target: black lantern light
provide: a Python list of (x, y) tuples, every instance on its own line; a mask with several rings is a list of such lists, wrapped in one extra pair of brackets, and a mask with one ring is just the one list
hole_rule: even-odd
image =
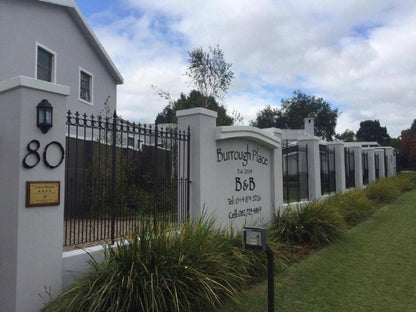
[(45, 99), (44, 98), (37, 106), (37, 127), (41, 128), (42, 133), (47, 133), (49, 129), (53, 126), (53, 108), (51, 104)]

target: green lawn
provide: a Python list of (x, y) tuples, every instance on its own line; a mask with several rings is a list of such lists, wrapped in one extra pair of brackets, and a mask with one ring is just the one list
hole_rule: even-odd
[[(307, 259), (297, 264), (291, 265), (285, 272), (275, 275), (275, 299), (276, 311), (401, 311), (416, 311), (416, 189), (403, 195), (392, 204), (379, 209), (371, 218), (347, 232), (344, 237), (334, 244), (315, 253)], [(267, 311), (267, 283), (264, 282), (248, 289), (242, 293), (240, 305), (228, 304), (223, 311), (253, 312)]]

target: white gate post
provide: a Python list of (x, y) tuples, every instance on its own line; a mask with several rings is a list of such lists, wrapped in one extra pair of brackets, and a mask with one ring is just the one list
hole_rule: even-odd
[(192, 109), (177, 111), (178, 129), (185, 130), (190, 126), (190, 182), (190, 220), (196, 220), (202, 215), (204, 207), (212, 207), (216, 200), (212, 194), (215, 194), (216, 168), (216, 121), (217, 113), (203, 108), (194, 108)]
[(375, 152), (374, 148), (368, 148), (370, 149), (366, 149), (368, 157), (368, 171), (369, 183), (371, 183), (375, 181), (376, 180), (375, 167)]
[[(273, 202), (275, 213), (276, 215), (279, 210), (282, 211), (283, 207), (283, 170), (282, 166), (283, 162), (282, 155), (282, 145), (279, 149), (274, 149), (273, 154), (273, 169), (272, 167), (274, 185), (273, 188)], [(263, 131), (274, 136), (278, 138), (281, 143), (282, 134), (281, 130), (276, 128), (268, 128)]]
[(378, 162), (379, 174), (379, 178), (384, 178), (385, 176), (385, 169), (384, 154), (384, 150), (382, 149), (375, 149), (375, 154), (379, 155), (378, 156)]
[(362, 147), (360, 146), (352, 146), (351, 149), (353, 150), (354, 154), (354, 162), (355, 182), (355, 188), (359, 189), (363, 188), (363, 177), (362, 158)]
[(342, 142), (329, 142), (328, 141), (327, 146), (333, 149), (335, 154), (335, 171), (336, 189), (336, 193), (342, 193), (346, 190), (345, 171), (345, 162), (344, 143)]
[[(49, 83), (26, 77), (20, 76), (3, 82), (0, 86), (0, 236), (2, 242), (0, 246), (0, 310), (6, 312), (38, 312), (43, 306), (42, 294), (48, 300), (47, 290), (53, 297), (61, 292), (62, 278), (63, 218), (64, 206), (64, 178), (65, 160), (56, 168), (49, 168), (45, 160), (52, 166), (59, 163), (61, 156), (59, 145), (65, 148), (65, 115), (67, 95), (69, 95), (69, 87)], [(44, 182), (51, 181), (60, 183), (60, 202), (47, 207), (44, 196), (38, 198), (41, 203), (36, 207), (27, 207), (27, 184), (29, 182)], [(53, 127), (44, 135), (36, 124), (37, 112), (36, 107), (45, 98), (53, 107)], [(25, 168), (23, 164), (24, 158), (29, 166), (39, 163), (31, 169)], [(37, 195), (49, 189), (43, 184), (43, 190), (36, 189)], [(47, 149), (46, 154), (44, 152), (47, 145), (54, 141)], [(32, 189), (31, 195), (36, 194)]]
[(394, 149), (391, 147), (387, 147), (385, 148), (387, 160), (387, 177), (390, 177), (394, 175), (394, 159), (393, 155)]
[(307, 137), (303, 138), (298, 138), (299, 146), (307, 147), (308, 163), (308, 178), (309, 196), (309, 200), (313, 200), (321, 198), (321, 186), (320, 163), (319, 138), (318, 137)]

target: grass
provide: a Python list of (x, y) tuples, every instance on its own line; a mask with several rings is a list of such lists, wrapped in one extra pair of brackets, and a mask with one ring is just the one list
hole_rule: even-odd
[[(268, 244), (275, 252), (275, 266), (278, 273), (276, 285), (278, 311), (366, 311), (376, 307), (376, 311), (393, 310), (397, 308), (403, 311), (414, 302), (415, 288), (412, 284), (416, 277), (416, 273), (412, 261), (416, 253), (415, 246), (408, 246), (416, 237), (416, 214), (412, 204), (416, 198), (416, 190), (411, 198), (400, 199), (398, 204), (384, 207), (366, 222), (345, 233), (348, 228), (369, 217), (381, 204), (394, 201), (399, 194), (415, 187), (416, 179), (414, 173), (379, 181), (365, 190), (350, 191), (319, 202), (315, 202), (289, 209), (278, 215), (268, 230)], [(213, 220), (205, 218), (176, 227), (172, 224), (155, 226), (150, 223), (142, 227), (129, 239), (129, 243), (107, 251), (104, 261), (99, 264), (92, 261), (94, 272), (81, 279), (52, 302), (48, 303), (43, 311), (99, 312), (156, 311), (208, 311), (220, 307), (227, 302), (238, 301), (241, 289), (265, 278), (265, 253), (241, 249), (241, 238), (230, 230), (222, 230), (215, 226)], [(243, 305), (237, 306), (229, 302), (226, 311), (256, 311), (266, 310), (265, 283), (260, 283), (248, 291), (242, 299)], [(289, 261), (297, 263), (313, 250), (312, 256), (283, 270)], [(315, 250), (336, 240), (337, 244), (321, 250)], [(411, 296), (413, 301), (406, 301)]]
[[(316, 252), (305, 260), (288, 268), (275, 276), (275, 291), (276, 311), (415, 311), (416, 303), (416, 267), (414, 263), (416, 256), (416, 190), (403, 195), (390, 205), (384, 206), (366, 221), (348, 231), (343, 238), (335, 244)], [(263, 282), (252, 287), (241, 295), (241, 304), (229, 304), (221, 311), (267, 311), (267, 283)]]

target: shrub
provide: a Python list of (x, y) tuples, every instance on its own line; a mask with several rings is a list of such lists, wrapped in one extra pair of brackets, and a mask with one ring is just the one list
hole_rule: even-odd
[(375, 209), (375, 204), (367, 197), (366, 193), (361, 190), (352, 190), (341, 194), (337, 194), (326, 199), (322, 203), (338, 211), (344, 219), (347, 225), (351, 227), (356, 225), (374, 213)]
[(390, 178), (400, 191), (401, 192), (406, 192), (416, 188), (416, 174), (413, 172), (410, 172), (406, 173), (400, 173), (394, 177)]
[(397, 184), (395, 179), (381, 179), (375, 182), (368, 185), (365, 191), (369, 199), (374, 201), (378, 203), (389, 203), (395, 200), (400, 194), (400, 189)]
[(292, 207), (289, 206), (283, 213), (278, 213), (273, 222), (272, 227), (272, 236), (282, 242), (307, 245), (318, 245), (331, 242), (338, 238), (345, 231), (345, 223), (343, 217), (334, 209), (328, 205), (318, 202), (313, 202), (302, 206)]
[(225, 299), (238, 300), (238, 290), (249, 281), (253, 281), (255, 275), (265, 276), (267, 271), (263, 253), (242, 249), (242, 240), (230, 231), (220, 230), (214, 226), (213, 221), (201, 221), (186, 223), (178, 229), (172, 226), (158, 226), (154, 228), (147, 224), (126, 243), (122, 243), (116, 248), (106, 248), (105, 259), (101, 264), (91, 261), (95, 271), (79, 281), (46, 306), (43, 311), (69, 311), (73, 312), (104, 311), (108, 312), (139, 311), (205, 311), (220, 306)]

